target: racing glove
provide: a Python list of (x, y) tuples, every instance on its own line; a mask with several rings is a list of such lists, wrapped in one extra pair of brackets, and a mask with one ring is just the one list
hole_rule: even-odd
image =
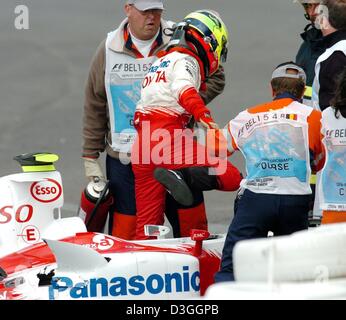
[(210, 129), (214, 129), (219, 128), (215, 122), (212, 118), (209, 110), (206, 106), (201, 97), (197, 91), (194, 87), (190, 87), (185, 90), (180, 94), (178, 103), (187, 111), (194, 116), (195, 120), (201, 123), (205, 128)]
[(228, 149), (227, 140), (222, 129), (217, 129), (215, 130), (208, 130), (207, 133), (206, 143), (207, 149), (210, 155), (218, 157), (225, 158), (230, 157), (231, 153)]
[(93, 181), (98, 180), (98, 181), (102, 180), (106, 180), (99, 162), (97, 158), (93, 158), (83, 157), (84, 163), (85, 172), (85, 176), (91, 181)]
[(206, 113), (202, 115), (201, 115), (198, 121), (207, 129), (217, 129), (219, 128), (217, 124), (218, 123), (215, 123), (210, 114), (211, 113)]

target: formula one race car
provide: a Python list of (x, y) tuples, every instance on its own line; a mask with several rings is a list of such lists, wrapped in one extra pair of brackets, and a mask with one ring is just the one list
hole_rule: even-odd
[(53, 163), (57, 160), (57, 156), (50, 154), (26, 154), (15, 158), (22, 164), (24, 172), (0, 178), (0, 187), (3, 197), (0, 202), (0, 299), (162, 299), (176, 299), (195, 298), (204, 294), (205, 290), (213, 283), (213, 276), (218, 269), (225, 236), (221, 235), (210, 236), (209, 232), (201, 230), (191, 230), (191, 238), (159, 239), (166, 233), (168, 228), (164, 226), (146, 226), (146, 233), (150, 236), (158, 236), (158, 240), (134, 241), (127, 241), (101, 233), (87, 232), (83, 222), (79, 217), (61, 218), (60, 209), (63, 203), (63, 193), (60, 173), (55, 170)]

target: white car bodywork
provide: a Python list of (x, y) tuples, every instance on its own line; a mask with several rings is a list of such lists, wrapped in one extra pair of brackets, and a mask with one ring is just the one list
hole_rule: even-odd
[(63, 205), (63, 189), (61, 176), (58, 171), (50, 171), (46, 172), (26, 172), (10, 175), (0, 178), (0, 257), (4, 256), (10, 253), (42, 241), (43, 238), (53, 239), (57, 239), (69, 236), (78, 232), (85, 232), (86, 228), (83, 221), (77, 217), (67, 218), (61, 219), (61, 208)]
[(183, 299), (199, 297), (213, 281), (213, 276), (219, 267), (225, 235), (209, 236), (208, 232), (196, 229), (190, 238), (161, 239), (168, 228), (161, 227), (149, 235), (156, 235), (158, 240), (134, 241), (127, 241), (100, 233), (87, 232), (84, 222), (79, 217), (61, 218), (61, 210), (63, 203), (63, 191), (61, 175), (57, 170), (44, 172), (24, 172), (0, 178), (0, 191), (2, 195), (0, 199), (0, 299), (79, 299)]

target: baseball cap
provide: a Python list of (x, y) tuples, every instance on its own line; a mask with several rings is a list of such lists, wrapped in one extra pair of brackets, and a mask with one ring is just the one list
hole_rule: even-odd
[[(277, 66), (275, 70), (273, 71), (271, 79), (279, 78), (283, 77), (284, 78), (289, 78), (302, 79), (305, 83), (306, 81), (306, 75), (304, 71), (301, 67), (296, 64), (292, 62), (286, 62), (288, 63), (279, 64), (281, 65)], [(295, 73), (290, 73), (289, 70), (294, 70), (297, 72)]]
[(149, 10), (152, 9), (159, 9), (163, 10), (164, 9), (163, 0), (127, 0), (127, 4), (130, 4), (135, 6), (138, 10), (143, 11)]

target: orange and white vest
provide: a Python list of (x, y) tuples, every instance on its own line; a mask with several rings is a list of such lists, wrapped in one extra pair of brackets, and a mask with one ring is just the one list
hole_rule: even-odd
[[(256, 107), (243, 111), (233, 120), (228, 124), (228, 132), (231, 136), (232, 142), (229, 146), (229, 151), (233, 152), (236, 149), (240, 150), (245, 158), (247, 175), (241, 182), (241, 187), (256, 193), (302, 195), (303, 194), (311, 194), (311, 189), (309, 183), (311, 172), (310, 166), (308, 124), (308, 118), (313, 109), (291, 99), (280, 99), (265, 105)], [(270, 109), (272, 104), (274, 110)], [(284, 104), (280, 107), (279, 103)], [(254, 108), (257, 112), (252, 111)]]

